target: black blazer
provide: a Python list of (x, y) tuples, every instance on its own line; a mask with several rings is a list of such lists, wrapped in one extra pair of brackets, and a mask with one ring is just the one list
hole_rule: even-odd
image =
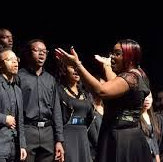
[[(10, 100), (6, 91), (7, 87), (8, 89), (7, 83), (3, 76), (1, 74), (0, 76), (0, 156), (7, 156), (10, 149), (10, 145), (9, 144), (12, 139), (13, 141), (13, 135), (12, 137), (11, 129), (8, 128), (6, 124), (6, 117), (8, 114), (8, 109), (10, 106)], [(22, 93), (19, 87), (15, 84), (13, 85), (16, 97), (17, 107), (17, 113), (15, 119), (16, 117), (17, 128), (16, 128), (19, 140), (20, 149), (21, 148), (26, 148), (26, 143), (24, 133), (24, 128), (23, 111), (23, 106)]]

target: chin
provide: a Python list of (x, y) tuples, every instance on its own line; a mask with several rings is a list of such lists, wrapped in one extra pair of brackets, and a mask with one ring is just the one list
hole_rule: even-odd
[(75, 82), (79, 82), (81, 80), (79, 79), (74, 79)]
[(44, 61), (43, 63), (40, 63), (36, 64), (40, 67), (43, 67), (44, 65)]
[(13, 72), (12, 74), (13, 76), (17, 75), (18, 72)]

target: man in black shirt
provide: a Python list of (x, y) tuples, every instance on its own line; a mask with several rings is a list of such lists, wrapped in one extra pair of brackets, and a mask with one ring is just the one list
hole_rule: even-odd
[(18, 60), (14, 52), (9, 48), (4, 48), (0, 53), (0, 68), (1, 72), (0, 79), (0, 128), (0, 162), (13, 162), (17, 160), (25, 160), (27, 154), (25, 149), (26, 145), (24, 133), (23, 116), (23, 111), (22, 94), (20, 89), (14, 82), (14, 76), (17, 74), (18, 70)]
[(27, 66), (19, 70), (18, 79), (18, 83), (22, 89), (24, 106), (24, 114), (25, 132), (27, 144), (27, 150), (28, 154), (26, 162), (54, 162), (54, 153), (55, 155), (55, 159), (64, 160), (64, 151), (62, 146), (63, 138), (63, 133), (61, 112), (60, 103), (59, 104), (58, 93), (56, 87), (56, 82), (54, 77), (44, 70), (43, 66), (47, 57), (47, 51), (44, 41), (37, 39), (29, 41), (25, 49), (25, 59)]

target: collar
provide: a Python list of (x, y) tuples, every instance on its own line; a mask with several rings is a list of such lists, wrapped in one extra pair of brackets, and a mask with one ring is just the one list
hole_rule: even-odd
[(16, 83), (14, 78), (13, 82), (11, 82), (4, 78), (4, 77), (1, 73), (0, 78), (0, 83), (2, 83), (2, 86), (6, 89), (10, 87), (11, 86), (13, 86), (13, 88)]
[[(36, 75), (36, 71), (31, 67), (27, 67), (26, 70), (35, 75)], [(42, 71), (40, 75), (41, 75), (45, 72), (45, 68), (42, 68)]]

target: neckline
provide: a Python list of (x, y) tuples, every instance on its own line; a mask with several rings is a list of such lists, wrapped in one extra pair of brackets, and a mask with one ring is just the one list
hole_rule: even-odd
[(85, 93), (78, 87), (78, 94), (76, 94), (72, 91), (70, 87), (66, 86), (63, 87), (64, 93), (65, 93), (70, 97), (74, 99), (81, 100), (86, 100), (87, 98)]
[(71, 94), (72, 95), (76, 98), (79, 99), (82, 93), (81, 92), (78, 87), (78, 94), (77, 94), (73, 91), (72, 90), (68, 85), (66, 88)]

